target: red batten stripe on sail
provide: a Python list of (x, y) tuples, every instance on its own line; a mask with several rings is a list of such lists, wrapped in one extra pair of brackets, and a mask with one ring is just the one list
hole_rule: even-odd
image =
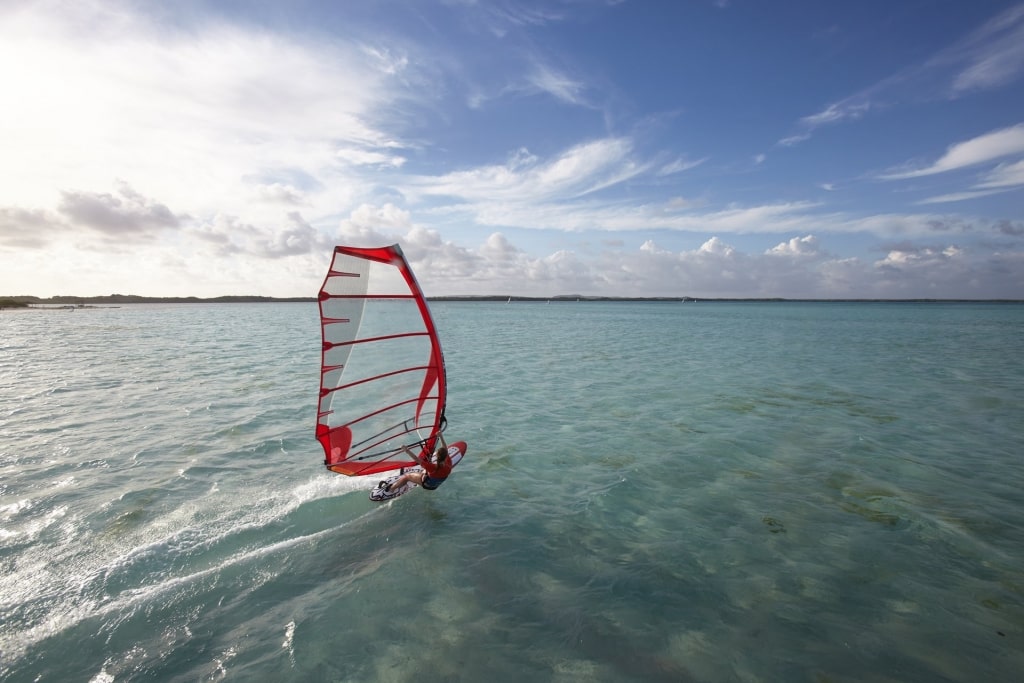
[[(409, 429), (386, 438), (379, 439), (368, 444), (365, 447), (358, 450), (349, 452), (344, 458), (338, 461), (340, 463), (349, 461), (358, 460), (360, 456), (398, 436), (406, 434), (415, 433), (416, 429)], [(374, 416), (388, 412), (404, 405), (408, 405), (414, 403), (417, 399), (411, 399), (411, 400), (399, 402), (381, 409), (340, 426), (348, 428)], [(397, 456), (399, 452), (397, 451), (392, 454)]]
[(325, 349), (387, 340), (409, 337), (420, 336), (430, 336), (425, 332), (414, 332), (412, 333), (403, 333), (376, 337), (363, 339), (354, 340), (346, 342), (324, 342)]
[[(405, 405), (409, 405), (418, 402), (419, 398), (417, 398), (400, 401), (382, 408), (344, 424), (338, 426), (350, 427), (367, 419)], [(403, 433), (412, 433), (416, 429), (409, 429)], [(435, 400), (440, 397), (434, 396), (430, 398)], [(387, 438), (377, 444), (385, 442)]]
[(405, 373), (432, 369), (431, 366), (419, 366), (417, 367), (412, 367), (381, 374), (369, 377), (347, 384), (331, 388), (322, 388), (323, 395), (336, 391), (346, 389), (380, 379)]
[(416, 299), (416, 295), (406, 294), (330, 294), (321, 292), (320, 300), (329, 299)]

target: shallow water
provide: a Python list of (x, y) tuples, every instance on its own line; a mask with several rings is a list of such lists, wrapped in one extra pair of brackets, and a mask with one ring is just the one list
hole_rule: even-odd
[(6, 681), (254, 680), (647, 681), (1012, 681), (1024, 667), (1024, 367), (1024, 306), (1003, 304), (621, 303), (443, 303), (432, 304), (444, 346), (449, 380), (448, 437), (469, 442), (468, 456), (442, 490), (416, 492), (379, 507), (366, 499), (373, 482), (327, 473), (313, 431), (320, 354), (315, 304), (173, 305), (0, 313), (0, 678)]

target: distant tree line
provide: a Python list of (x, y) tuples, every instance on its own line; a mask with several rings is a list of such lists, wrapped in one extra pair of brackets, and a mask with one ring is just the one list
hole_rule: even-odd
[(110, 294), (112, 295), (83, 297), (79, 296), (60, 295), (47, 298), (31, 296), (16, 296), (0, 298), (4, 302), (10, 302), (12, 306), (43, 305), (125, 304), (142, 303), (234, 303), (265, 302), (316, 302), (316, 297), (300, 297), (284, 298), (248, 295), (232, 295), (210, 298), (188, 297), (150, 297), (134, 295)]
[[(978, 302), (981, 300), (941, 299), (815, 299), (751, 298), (699, 298), (686, 296), (664, 297), (626, 297), (571, 295), (558, 295), (550, 297), (495, 295), (428, 296), (429, 301), (490, 302), (665, 302), (671, 303), (724, 302), (802, 302), (837, 303), (874, 302), (907, 303)], [(250, 295), (232, 295), (209, 298), (189, 297), (150, 297), (134, 295), (110, 294), (112, 295), (86, 297), (62, 295), (44, 298), (33, 296), (0, 296), (0, 308), (22, 308), (34, 305), (46, 306), (50, 305), (79, 306), (101, 304), (109, 305), (165, 303), (268, 303), (281, 302), (316, 303), (317, 297), (273, 297)], [(994, 303), (1020, 303), (1021, 300), (998, 299), (994, 300), (984, 300)]]

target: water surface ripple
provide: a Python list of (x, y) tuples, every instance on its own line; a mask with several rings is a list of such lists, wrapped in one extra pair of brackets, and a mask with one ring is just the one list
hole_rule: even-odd
[(313, 431), (319, 360), (319, 329), (313, 304), (171, 305), (0, 313), (0, 679), (7, 681), (259, 680), (276, 681), (1011, 681), (1024, 669), (1024, 478), (1024, 306), (1003, 304), (625, 303), (441, 303), (432, 305), (443, 340), (449, 379), (449, 437), (469, 441), (469, 455), (444, 487), (379, 506), (366, 499), (371, 482), (327, 473)]

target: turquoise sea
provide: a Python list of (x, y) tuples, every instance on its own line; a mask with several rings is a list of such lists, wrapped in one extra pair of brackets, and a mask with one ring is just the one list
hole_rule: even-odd
[(368, 501), (371, 481), (327, 473), (314, 435), (320, 335), (315, 304), (210, 304), (0, 312), (0, 681), (463, 681), (467, 682), (768, 681), (1017, 681), (1024, 662), (1024, 305), (973, 303), (437, 303), (431, 304), (445, 350), (449, 380), (448, 439), (468, 441), (469, 453), (440, 491), (412, 493), (384, 506)]

